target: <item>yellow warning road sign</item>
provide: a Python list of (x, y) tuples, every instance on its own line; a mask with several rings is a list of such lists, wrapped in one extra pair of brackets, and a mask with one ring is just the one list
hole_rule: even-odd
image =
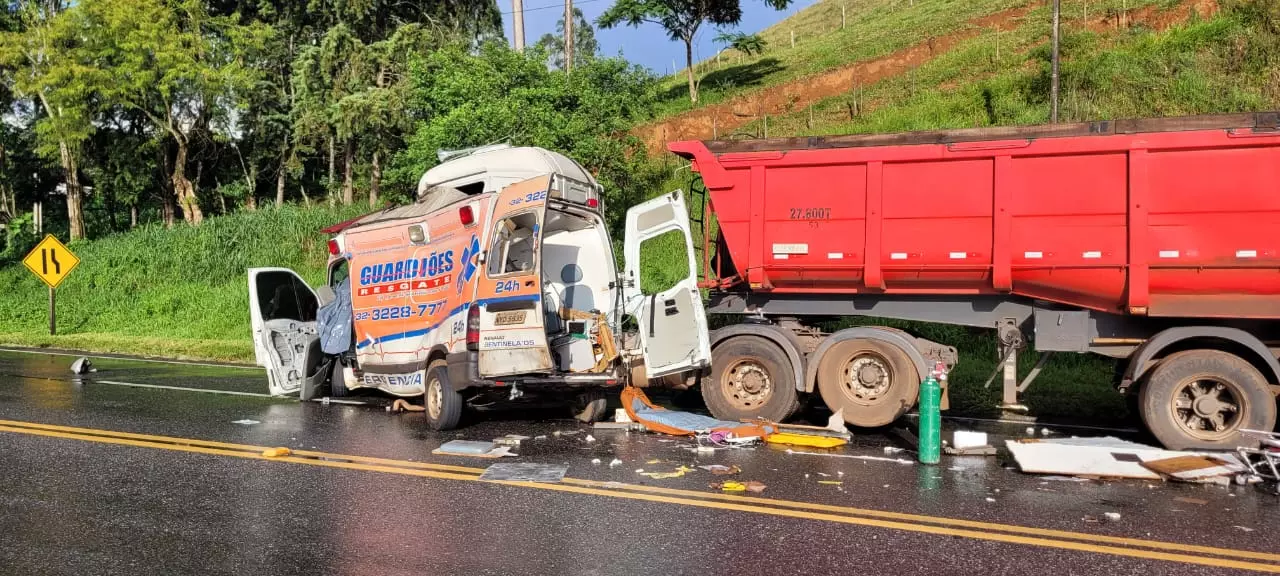
[(80, 260), (64, 245), (52, 235), (47, 235), (24, 259), (22, 263), (51, 288), (56, 288), (75, 267), (79, 264)]

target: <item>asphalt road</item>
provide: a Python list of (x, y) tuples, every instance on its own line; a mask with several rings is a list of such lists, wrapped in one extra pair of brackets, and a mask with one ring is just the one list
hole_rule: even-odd
[[(260, 397), (266, 380), (258, 370), (96, 359), (97, 372), (77, 381), (67, 369), (72, 357), (0, 352), (0, 574), (605, 574), (1213, 574), (1246, 571), (1280, 572), (1280, 498), (1255, 489), (1132, 481), (1068, 482), (1021, 474), (1002, 458), (947, 458), (938, 467), (842, 456), (893, 458), (884, 448), (905, 446), (891, 431), (859, 433), (851, 445), (822, 456), (761, 448), (696, 453), (691, 441), (641, 433), (592, 430), (553, 411), (494, 414), (472, 419), (465, 428), (442, 434), (428, 431), (420, 414), (390, 414), (379, 406), (324, 405)], [(569, 474), (561, 484), (498, 483), (478, 480), (490, 460), (431, 455), (432, 450), (452, 438), (487, 440), (506, 434), (530, 436), (508, 461), (567, 465)], [(657, 480), (638, 474), (713, 463), (740, 466), (742, 473), (722, 478), (697, 468), (681, 477)], [(725, 494), (707, 485), (728, 478), (766, 483), (763, 494)], [(1001, 434), (1023, 435), (1025, 426), (968, 424)], [(264, 457), (263, 449), (291, 447), (290, 456)], [(1102, 434), (1061, 428), (1054, 433)]]

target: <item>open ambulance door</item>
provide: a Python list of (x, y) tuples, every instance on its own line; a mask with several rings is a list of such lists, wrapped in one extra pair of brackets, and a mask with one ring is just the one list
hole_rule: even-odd
[[(711, 359), (709, 336), (704, 306), (697, 284), (697, 266), (688, 214), (682, 192), (678, 190), (632, 207), (627, 211), (624, 244), (624, 293), (627, 309), (637, 320), (642, 350), (648, 377), (653, 378), (708, 366)], [(674, 267), (677, 281), (662, 289), (651, 289), (642, 282), (645, 270), (656, 277), (671, 276)], [(640, 247), (648, 241), (660, 243), (655, 248), (673, 250), (671, 255), (661, 252), (648, 252), (642, 264)], [(676, 254), (682, 247), (686, 258), (681, 258)], [(673, 257), (681, 261), (672, 262)]]
[(482, 271), (477, 281), (476, 298), (472, 305), (477, 308), (479, 327), (478, 366), (480, 377), (487, 378), (552, 371), (553, 365), (544, 324), (541, 271), (542, 241), (547, 199), (553, 176), (545, 175), (509, 185), (498, 194), (490, 226)]
[(328, 375), (316, 374), (323, 357), (320, 348), (316, 321), (319, 303), (316, 293), (292, 270), (280, 268), (253, 268), (248, 270), (249, 296), (254, 348), (256, 363), (266, 368), (269, 381), (269, 390), (272, 395), (282, 395), (299, 392), (308, 377), (323, 378)]

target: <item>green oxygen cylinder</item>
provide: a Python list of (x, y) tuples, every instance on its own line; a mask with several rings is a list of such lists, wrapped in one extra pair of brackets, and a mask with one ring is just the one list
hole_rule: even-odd
[(941, 395), (941, 384), (939, 379), (946, 377), (944, 368), (939, 362), (921, 384), (919, 408), (919, 423), (918, 436), (919, 440), (918, 455), (919, 462), (926, 464), (936, 464), (940, 462), (941, 442), (941, 415), (940, 411)]

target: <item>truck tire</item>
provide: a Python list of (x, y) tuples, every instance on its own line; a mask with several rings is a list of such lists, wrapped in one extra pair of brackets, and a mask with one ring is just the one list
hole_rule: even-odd
[(426, 370), (427, 377), (424, 402), (427, 421), (431, 429), (438, 431), (450, 430), (456, 428), (461, 418), (462, 408), (464, 402), (461, 395), (454, 389), (448, 378), (446, 361), (439, 359), (430, 363)]
[(1139, 409), (1150, 432), (1167, 448), (1173, 450), (1201, 449), (1226, 450), (1242, 446), (1255, 446), (1257, 442), (1241, 436), (1242, 429), (1272, 431), (1276, 424), (1276, 400), (1262, 374), (1250, 364), (1237, 356), (1217, 350), (1190, 350), (1173, 354), (1160, 361), (1139, 391)]
[(769, 421), (780, 422), (793, 415), (800, 405), (792, 366), (785, 353), (776, 345), (763, 337), (751, 335), (741, 335), (729, 338), (713, 349), (711, 375), (701, 383), (702, 396), (710, 412), (718, 419), (736, 422), (745, 419), (762, 418)]
[(571, 403), (571, 411), (576, 419), (584, 423), (592, 423), (602, 420), (606, 413), (608, 401), (604, 392), (600, 390), (591, 390), (577, 395)]
[(908, 353), (889, 343), (870, 339), (850, 339), (835, 344), (821, 356), (817, 372), (817, 383), (822, 398), (832, 412), (842, 410), (847, 423), (861, 427), (876, 427), (888, 425), (903, 415), (915, 404), (919, 394), (920, 378), (917, 368)]

